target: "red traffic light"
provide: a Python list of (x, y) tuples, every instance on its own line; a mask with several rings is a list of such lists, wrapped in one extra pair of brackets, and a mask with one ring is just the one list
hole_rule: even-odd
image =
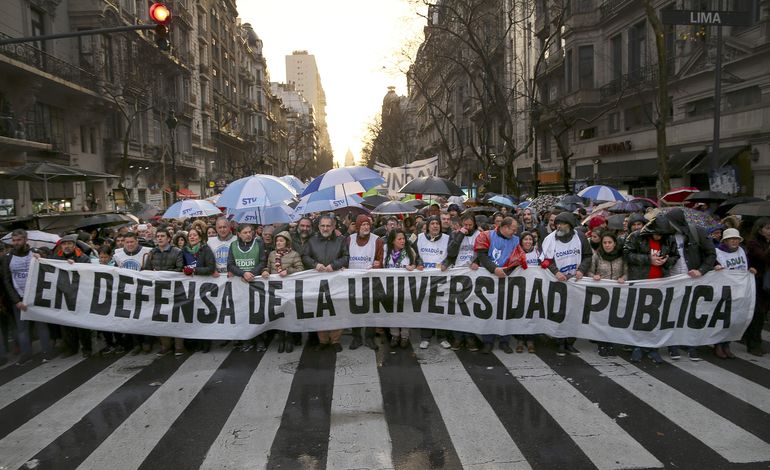
[(159, 2), (154, 2), (151, 6), (149, 11), (150, 19), (155, 22), (159, 24), (166, 24), (170, 21), (172, 16), (170, 11), (168, 7), (164, 4)]

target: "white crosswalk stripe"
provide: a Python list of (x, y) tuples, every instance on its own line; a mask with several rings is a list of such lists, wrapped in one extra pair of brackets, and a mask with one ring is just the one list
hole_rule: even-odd
[(597, 406), (582, 395), (566, 380), (559, 375), (535, 355), (529, 354), (508, 355), (496, 350), (497, 357), (522, 384), (555, 419), (559, 424), (599, 469), (630, 468), (658, 468), (664, 465), (633, 439), (608, 416), (599, 410)]
[(82, 356), (74, 355), (67, 358), (60, 359), (56, 359), (41, 365), (21, 376), (1, 386), (0, 387), (0, 409), (5, 407), (66, 371), (77, 364), (83, 361)]
[(283, 411), (293, 378), (293, 372), (297, 366), (302, 351), (299, 347), (291, 353), (277, 354), (275, 345), (271, 345), (269, 350), (262, 359), (245, 388), (240, 399), (213, 444), (210, 448), (201, 468), (206, 469), (224, 469), (265, 468), (273, 439), (280, 425)]
[[(714, 387), (698, 393), (725, 393), (756, 408), (758, 414), (770, 415), (770, 389), (726, 369), (717, 362), (668, 361), (675, 367), (662, 374), (630, 364), (620, 358), (600, 358), (591, 344), (580, 344), (582, 355), (563, 364), (546, 355), (494, 353), (485, 364), (495, 364), (495, 377), (506, 376), (531, 395), (530, 403), (542, 408), (595, 467), (599, 469), (628, 468), (659, 468), (671, 464), (654, 449), (641, 444), (645, 437), (631, 421), (618, 421), (618, 416), (609, 416), (590, 390), (579, 386), (577, 379), (565, 378), (563, 367), (581, 367), (637, 400), (628, 407), (649, 406), (658, 411), (661, 419), (689, 434), (688, 439), (724, 458), (723, 467), (731, 463), (770, 462), (770, 443), (730, 421), (730, 410), (711, 410), (685, 388), (664, 383), (670, 372), (695, 377)], [(448, 435), (449, 446), (464, 468), (503, 469), (544, 467), (524, 444), (508, 432), (505, 410), (495, 409), (485, 399), (486, 392), (478, 363), (434, 344), (427, 350), (398, 350), (393, 353), (412, 361), (415, 373), (422, 376)], [(347, 348), (337, 355), (332, 384), (331, 368), (325, 370), (331, 392), (330, 423), (326, 461), (318, 463), (319, 468), (393, 468), (396, 451), (382, 392), (381, 369), (390, 365), (365, 346), (352, 352)], [(202, 449), (209, 448), (190, 468), (231, 469), (270, 467), (274, 441), (281, 428), (289, 393), (293, 393), (295, 372), (304, 355), (301, 347), (291, 353), (278, 354), (274, 343), (261, 359), (248, 381), (221, 414), (222, 429), (211, 429)], [(149, 464), (146, 460), (161, 439), (173, 439), (172, 426), (225, 363), (230, 351), (218, 350), (207, 354), (195, 353), (169, 373), (167, 380), (135, 409), (130, 410), (92, 446), (92, 453), (83, 452), (81, 469), (127, 469)], [(109, 396), (156, 359), (152, 356), (123, 357), (88, 379), (45, 409), (0, 438), (0, 468), (19, 468), (68, 431)], [(74, 369), (83, 359), (72, 357), (40, 365), (0, 386), (0, 411), (11, 417), (13, 404), (32, 391)], [(744, 347), (736, 343), (732, 350), (749, 358)]]
[(134, 469), (138, 467), (189, 403), (226, 358), (229, 352), (219, 351), (208, 354), (195, 354), (185, 361), (171, 378), (167, 381), (104, 442), (99, 446), (79, 468), (84, 469)]
[(721, 455), (731, 463), (744, 463), (770, 460), (770, 445), (715, 413), (711, 410), (688, 398), (680, 392), (620, 359), (609, 362), (598, 356), (598, 354), (586, 348), (581, 357), (616, 383), (643, 401), (654, 407), (669, 419)]
[(442, 349), (435, 345), (426, 350), (418, 350), (418, 354), (424, 358), (421, 368), (435, 400), (461, 462), (465, 468), (507, 469), (516, 468), (526, 469), (531, 468), (521, 452), (509, 435), (489, 404), (483, 399), (469, 399), (459, 406), (456, 397), (481, 397), (478, 389), (454, 352)]
[(95, 406), (139, 372), (142, 367), (150, 363), (151, 359), (145, 356), (124, 357), (114, 363), (47, 409), (36, 416), (0, 441), (0, 468), (18, 468), (60, 435), (75, 424)]
[[(352, 351), (346, 348), (343, 352), (337, 355), (331, 412), (330, 435), (326, 467), (330, 469), (345, 468), (388, 469), (393, 467), (391, 456), (391, 443), (387, 425), (384, 416), (383, 401), (374, 353), (368, 348), (362, 347)], [(347, 346), (347, 341), (342, 344)]]

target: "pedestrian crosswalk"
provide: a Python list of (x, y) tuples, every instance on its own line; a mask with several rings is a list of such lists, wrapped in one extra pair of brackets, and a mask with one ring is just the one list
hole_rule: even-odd
[(738, 360), (713, 360), (705, 350), (706, 361), (668, 360), (662, 365), (631, 363), (622, 357), (601, 358), (589, 342), (577, 342), (582, 355), (559, 358), (548, 345), (540, 343), (536, 354), (484, 354), (441, 349), (437, 344), (424, 351), (417, 348), (344, 349), (341, 353), (300, 348), (280, 355), (274, 345), (264, 353), (216, 349), (179, 358), (146, 355), (83, 359), (78, 357), (60, 358), (28, 368), (0, 368), (0, 468), (144, 469), (167, 468), (242, 469), (246, 468), (353, 469), (466, 468), (470, 469), (627, 468), (767, 468), (770, 463), (770, 393), (766, 360), (745, 354), (743, 345), (733, 344)]

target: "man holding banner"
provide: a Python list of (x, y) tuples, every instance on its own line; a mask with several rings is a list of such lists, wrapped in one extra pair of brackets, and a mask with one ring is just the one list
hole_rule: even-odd
[[(382, 268), (382, 264), (384, 247), (384, 243), (382, 239), (371, 234), (372, 219), (365, 214), (361, 214), (356, 217), (355, 223), (357, 228), (357, 233), (350, 235), (346, 241), (348, 248), (350, 269), (377, 269)], [(366, 346), (374, 350), (379, 349), (374, 341), (375, 330), (370, 327), (365, 328), (357, 327), (352, 329), (352, 333), (353, 337), (350, 346), (350, 350), (355, 350), (363, 344), (362, 339), (362, 329), (364, 329), (366, 338), (365, 342)]]
[[(550, 233), (543, 241), (543, 260), (542, 267), (551, 271), (556, 277), (558, 281), (564, 282), (573, 277), (579, 281), (590, 267), (593, 252), (587, 239), (583, 233), (575, 230), (577, 223), (575, 216), (568, 212), (562, 212), (554, 218), (556, 230)], [(576, 338), (571, 337), (559, 340), (557, 355), (564, 356), (568, 353), (576, 355), (581, 353), (574, 346)]]
[[(228, 277), (239, 277), (243, 282), (250, 283), (259, 277), (266, 265), (267, 255), (264, 245), (261, 239), (255, 236), (255, 232), (253, 226), (249, 224), (240, 224), (237, 229), (237, 239), (232, 242), (229, 250), (227, 267), (228, 271)], [(256, 339), (257, 352), (266, 350), (265, 340), (260, 334)], [(249, 343), (245, 343), (242, 348), (243, 351), (249, 351), (253, 346)]]
[[(348, 267), (349, 259), (348, 251), (343, 239), (334, 234), (335, 222), (333, 216), (325, 215), (320, 217), (318, 225), (319, 233), (310, 239), (305, 246), (303, 252), (303, 263), (306, 269), (314, 269), (319, 272), (332, 272)], [(320, 350), (330, 346), (337, 352), (343, 351), (340, 343), (342, 334), (342, 329), (331, 330), (318, 332)]]

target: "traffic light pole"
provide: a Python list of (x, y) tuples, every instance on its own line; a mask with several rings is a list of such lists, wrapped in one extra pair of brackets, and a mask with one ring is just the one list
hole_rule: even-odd
[(153, 24), (143, 24), (141, 25), (134, 25), (108, 28), (92, 29), (73, 32), (47, 35), (37, 36), (31, 36), (19, 38), (12, 38), (0, 39), (0, 46), (12, 44), (31, 42), (36, 42), (66, 38), (77, 37), (92, 35), (108, 34), (121, 32), (145, 30), (151, 30), (155, 29), (157, 25)]

